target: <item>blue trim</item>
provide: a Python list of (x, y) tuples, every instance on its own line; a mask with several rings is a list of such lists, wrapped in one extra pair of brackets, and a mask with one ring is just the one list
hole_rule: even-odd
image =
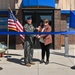
[(46, 6), (55, 8), (55, 4), (54, 0), (22, 0), (22, 7), (33, 6)]
[[(70, 10), (61, 10), (61, 14), (70, 14)], [(72, 11), (75, 12), (75, 10)]]
[(64, 31), (52, 32), (13, 32), (15, 31), (11, 32), (0, 32), (0, 35), (8, 35), (6, 34), (13, 35), (18, 35), (23, 34), (28, 35), (33, 34), (31, 35), (37, 34), (35, 35), (40, 34), (49, 34), (54, 35), (58, 35), (62, 34), (67, 35), (72, 34), (70, 35), (75, 34), (75, 30), (73, 31)]
[[(3, 14), (8, 14), (10, 12), (6, 11), (0, 11), (0, 14), (5, 15)], [(17, 12), (13, 11), (14, 14)]]

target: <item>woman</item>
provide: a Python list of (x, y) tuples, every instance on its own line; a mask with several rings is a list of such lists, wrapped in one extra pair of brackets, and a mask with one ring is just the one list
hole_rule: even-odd
[[(46, 60), (45, 64), (49, 64), (49, 57), (50, 51), (49, 53), (50, 46), (52, 42), (52, 36), (49, 34), (45, 34), (43, 35), (39, 35), (36, 37), (40, 39), (40, 43), (42, 51), (42, 58), (40, 63), (44, 63), (44, 58), (46, 53)], [(40, 26), (36, 29), (41, 32), (51, 32), (51, 30), (52, 30), (50, 25), (49, 24), (48, 18), (47, 20), (46, 18), (43, 22), (44, 27), (43, 25), (42, 27)]]

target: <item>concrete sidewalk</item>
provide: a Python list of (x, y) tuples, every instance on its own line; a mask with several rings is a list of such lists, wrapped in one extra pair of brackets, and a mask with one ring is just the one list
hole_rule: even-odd
[(6, 56), (8, 55), (5, 55), (5, 57), (0, 58), (0, 67), (4, 68), (2, 69), (4, 70), (0, 70), (0, 75), (75, 75), (75, 70), (73, 70), (69, 67), (72, 67), (74, 65), (74, 61), (75, 57), (74, 54), (74, 50), (70, 50), (69, 53), (69, 57), (65, 57), (64, 54), (64, 50), (51, 50), (50, 61), (48, 65), (42, 64), (40, 64), (41, 54), (41, 53), (40, 49), (35, 49), (34, 52), (34, 62), (37, 64), (30, 66), (32, 67), (27, 67), (23, 65), (22, 66), (24, 59), (23, 61), (24, 50), (9, 50), (9, 56), (10, 56), (8, 60), (7, 60)]

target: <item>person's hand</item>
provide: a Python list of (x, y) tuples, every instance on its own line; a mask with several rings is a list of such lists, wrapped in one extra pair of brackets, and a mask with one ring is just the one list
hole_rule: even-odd
[(42, 38), (40, 37), (42, 36), (37, 36), (38, 39)]
[(36, 28), (36, 30), (39, 30), (39, 28)]
[(35, 35), (33, 36), (37, 38), (37, 35)]
[(36, 37), (36, 35), (33, 36)]
[(40, 31), (40, 26), (35, 29), (39, 31)]

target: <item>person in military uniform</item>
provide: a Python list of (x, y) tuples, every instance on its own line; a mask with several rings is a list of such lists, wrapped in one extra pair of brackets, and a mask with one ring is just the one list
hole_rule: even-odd
[[(30, 66), (35, 64), (35, 62), (34, 64), (32, 60), (33, 56), (33, 41), (34, 35), (25, 35), (24, 48), (24, 62), (26, 66), (30, 67)], [(27, 18), (27, 22), (24, 26), (24, 31), (27, 32), (34, 32), (35, 29), (32, 23), (32, 19), (33, 18), (29, 17)]]

